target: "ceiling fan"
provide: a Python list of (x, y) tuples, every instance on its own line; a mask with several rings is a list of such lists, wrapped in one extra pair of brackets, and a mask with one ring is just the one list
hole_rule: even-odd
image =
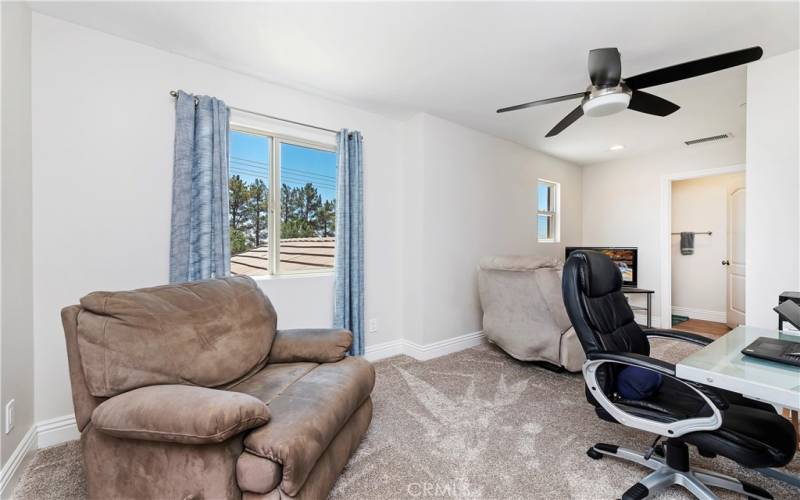
[(605, 116), (627, 109), (663, 117), (677, 111), (680, 107), (672, 102), (641, 90), (641, 89), (691, 78), (759, 60), (764, 52), (759, 46), (749, 48), (666, 67), (627, 78), (621, 78), (620, 54), (617, 48), (602, 48), (590, 50), (588, 60), (588, 70), (591, 83), (585, 91), (521, 104), (499, 109), (497, 114), (557, 102), (580, 98), (582, 103), (572, 111), (547, 133), (545, 137), (551, 137), (557, 135), (585, 114), (589, 116)]

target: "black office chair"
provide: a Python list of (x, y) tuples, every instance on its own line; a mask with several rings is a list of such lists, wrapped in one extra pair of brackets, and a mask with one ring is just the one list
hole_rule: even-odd
[[(704, 457), (721, 455), (749, 468), (782, 467), (792, 460), (797, 444), (796, 433), (790, 422), (779, 415), (771, 405), (749, 400), (737, 394), (676, 378), (675, 365), (650, 357), (649, 337), (663, 337), (704, 345), (712, 341), (704, 337), (680, 331), (641, 328), (634, 320), (634, 315), (622, 292), (622, 278), (618, 268), (605, 254), (589, 251), (574, 251), (564, 266), (562, 288), (567, 311), (587, 357), (583, 369), (587, 397), (601, 419), (653, 433), (658, 436), (646, 454), (599, 442), (586, 452), (591, 458), (598, 459), (607, 455), (634, 462), (654, 470), (622, 494), (623, 500), (642, 499), (673, 484), (681, 485), (700, 499), (717, 499), (708, 486), (719, 487), (746, 495), (750, 498), (773, 499), (768, 492), (754, 485), (711, 471), (690, 467), (688, 444), (695, 446)], [(662, 374), (663, 382), (655, 394), (643, 400), (623, 400), (615, 390), (615, 378), (626, 365), (639, 367)], [(663, 445), (657, 442), (666, 437)]]

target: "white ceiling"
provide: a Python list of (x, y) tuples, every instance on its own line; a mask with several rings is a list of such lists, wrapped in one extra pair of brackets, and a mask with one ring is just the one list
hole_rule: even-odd
[[(294, 4), (171, 2), (35, 2), (31, 8), (42, 13), (275, 82), (344, 100), (383, 113), (400, 115), (421, 110), (583, 165), (676, 145), (683, 140), (725, 132), (744, 135), (746, 73), (743, 67), (647, 90), (682, 105), (682, 109), (665, 119), (629, 111), (603, 118), (584, 117), (557, 137), (545, 139), (544, 134), (579, 102), (575, 101), (497, 115), (496, 108), (584, 90), (588, 82), (586, 57), (591, 48), (615, 46), (622, 52), (623, 77), (676, 63), (760, 44), (768, 57), (798, 48), (798, 2), (694, 3), (354, 3)], [(623, 151), (608, 151), (611, 144), (625, 144)]]

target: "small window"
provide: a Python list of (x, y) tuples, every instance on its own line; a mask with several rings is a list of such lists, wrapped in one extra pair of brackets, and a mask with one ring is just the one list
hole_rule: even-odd
[(331, 272), (334, 264), (336, 192), (336, 155), (333, 147), (244, 128), (232, 127), (229, 145), (229, 219), (232, 274), (256, 276), (324, 272)]
[(537, 197), (538, 195), (537, 212), (537, 237), (539, 242), (559, 242), (559, 197), (560, 185), (557, 183), (540, 179), (538, 182)]

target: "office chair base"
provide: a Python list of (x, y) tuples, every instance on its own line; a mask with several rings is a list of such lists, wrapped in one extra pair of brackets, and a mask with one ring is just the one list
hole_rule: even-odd
[(700, 500), (715, 500), (719, 498), (709, 489), (709, 486), (725, 489), (754, 499), (765, 500), (772, 500), (770, 493), (759, 487), (732, 477), (708, 470), (689, 466), (688, 459), (688, 450), (683, 443), (677, 442), (671, 443), (668, 439), (664, 453), (651, 455), (648, 459), (644, 454), (610, 444), (598, 443), (586, 452), (592, 459), (599, 459), (606, 455), (633, 462), (648, 468), (653, 471), (627, 490), (622, 496), (622, 500), (639, 500), (644, 499), (672, 485), (682, 486)]

